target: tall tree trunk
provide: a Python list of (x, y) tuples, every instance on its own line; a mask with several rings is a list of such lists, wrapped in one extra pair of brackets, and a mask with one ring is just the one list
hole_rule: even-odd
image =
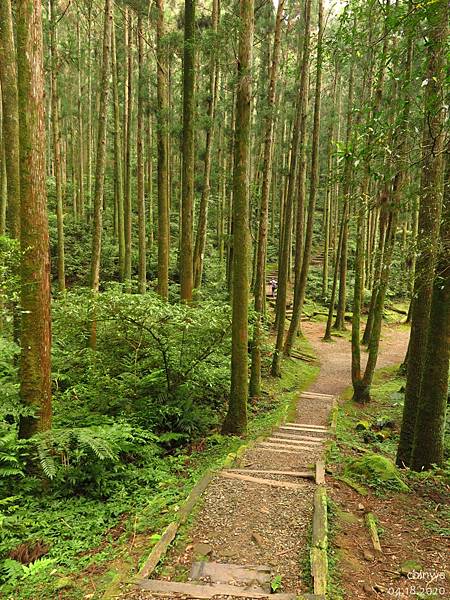
[[(319, 159), (320, 125), (322, 73), (323, 49), (323, 0), (318, 1), (318, 27), (317, 60), (314, 113), (311, 165), (311, 177), (305, 243), (302, 259), (301, 269), (296, 268), (293, 313), (284, 348), (285, 354), (290, 355), (299, 326), (305, 297), (306, 287), (311, 257), (315, 211), (319, 182)], [(301, 243), (299, 239), (299, 232), (297, 232), (297, 243)], [(297, 210), (303, 210), (303, 206), (299, 205)]]
[[(210, 184), (211, 169), (212, 147), (214, 133), (216, 104), (218, 85), (218, 62), (216, 56), (212, 52), (208, 107), (207, 111), (208, 121), (208, 126), (206, 136), (206, 143), (204, 165), (203, 187), (199, 209), (198, 225), (193, 258), (193, 267), (194, 287), (198, 288), (201, 284), (205, 248), (206, 244), (207, 229), (208, 207), (211, 183)], [(213, 32), (217, 32), (219, 17), (219, 0), (213, 0), (212, 19), (212, 28)]]
[(138, 66), (138, 87), (137, 110), (137, 190), (138, 212), (138, 234), (139, 240), (138, 249), (139, 253), (138, 272), (138, 287), (140, 293), (145, 293), (146, 289), (146, 264), (147, 260), (146, 253), (146, 225), (145, 192), (144, 157), (143, 147), (144, 131), (144, 92), (145, 88), (144, 67), (144, 45), (142, 15), (139, 13), (137, 28)]
[(194, 131), (195, 115), (195, 81), (196, 77), (195, 70), (195, 6), (196, 0), (185, 0), (184, 29), (183, 80), (183, 139), (182, 144), (183, 164), (182, 179), (181, 246), (180, 267), (181, 301), (186, 302), (192, 301), (193, 281), (193, 253), (192, 248), (193, 224), (194, 186), (195, 156)]
[(61, 153), (61, 137), (59, 123), (59, 104), (57, 74), (58, 66), (57, 33), (56, 29), (57, 25), (57, 18), (55, 6), (55, 0), (50, 0), (50, 39), (51, 61), (51, 101), (53, 144), (54, 165), (56, 190), (57, 241), (57, 262), (58, 284), (59, 292), (63, 293), (65, 290), (65, 268), (63, 207), (62, 186)]
[(249, 256), (249, 223), (248, 219), (249, 197), (249, 167), (252, 87), (251, 83), (252, 53), (254, 22), (254, 0), (240, 0), (240, 24), (238, 62), (238, 84), (237, 88), (235, 144), (233, 179), (233, 247), (232, 333), (231, 382), (231, 390), (228, 410), (222, 429), (224, 433), (235, 434), (245, 434), (247, 429), (248, 365), (248, 344)]
[(46, 144), (45, 137), (42, 8), (41, 0), (17, 0), (18, 82), (18, 103), (20, 119), (20, 169), (21, 227), (20, 231), (21, 251), (21, 306), (22, 310), (20, 372), (20, 395), (23, 405), (35, 407), (35, 416), (22, 418), (19, 430), (20, 437), (28, 438), (37, 431), (47, 430), (51, 427), (52, 412), (51, 395), (51, 326), (50, 303), (50, 272), (45, 160)]
[(126, 22), (125, 27), (128, 44), (125, 49), (126, 71), (126, 82), (125, 80), (127, 103), (127, 109), (125, 113), (126, 124), (124, 141), (125, 145), (124, 158), (124, 221), (125, 243), (125, 270), (124, 277), (126, 290), (131, 291), (132, 266), (132, 180), (131, 163), (133, 100), (133, 36), (132, 31), (133, 25), (132, 12), (128, 9), (125, 14), (125, 18)]
[(262, 176), (262, 183), (256, 263), (255, 291), (254, 289), (256, 318), (253, 337), (250, 384), (250, 397), (259, 397), (261, 390), (261, 351), (262, 323), (265, 300), (265, 269), (270, 191), (272, 171), (273, 153), (273, 141), (275, 114), (275, 96), (280, 54), (281, 34), (282, 21), (284, 8), (284, 0), (280, 0), (277, 9), (268, 89), (267, 108), (267, 115), (265, 127)]
[[(325, 214), (324, 223), (324, 258), (322, 276), (322, 295), (325, 299), (328, 294), (328, 288), (330, 248), (332, 219), (332, 186), (333, 160), (335, 152), (334, 143), (335, 145), (335, 135), (336, 131), (335, 124), (335, 119), (331, 117), (329, 126), (327, 148), (327, 165), (326, 188), (325, 204), (324, 209)], [(333, 113), (335, 113), (337, 108), (337, 97), (338, 81), (339, 75), (337, 62), (336, 62), (333, 80), (332, 101), (332, 105)]]
[(2, 121), (7, 189), (7, 225), (9, 236), (19, 240), (20, 232), (20, 182), (19, 159), (19, 123), (16, 60), (11, 4), (11, 0), (3, 0), (0, 4), (0, 78), (2, 98)]
[(428, 337), (421, 389), (418, 406), (411, 462), (411, 468), (417, 471), (431, 468), (435, 464), (442, 465), (444, 458), (444, 438), (448, 392), (449, 359), (450, 349), (450, 159), (447, 153), (443, 215), (441, 227), (439, 254), (435, 274), (428, 332)]
[(422, 166), (420, 202), (418, 248), (414, 289), (414, 298), (408, 361), (405, 400), (399, 445), (396, 459), (399, 466), (410, 466), (414, 432), (426, 354), (422, 351), (427, 338), (437, 249), (442, 200), (442, 176), (445, 112), (443, 108), (445, 101), (444, 93), (445, 71), (445, 48), (448, 32), (448, 3), (444, 0), (439, 0), (427, 8), (428, 45), (427, 50), (427, 84), (425, 88), (423, 133), (422, 146)]
[(338, 243), (336, 247), (332, 289), (330, 297), (328, 314), (324, 338), (325, 341), (331, 341), (332, 338), (331, 333), (336, 296), (340, 261), (344, 231), (348, 217), (348, 207), (346, 203), (344, 204), (339, 232)]
[[(297, 100), (297, 108), (293, 128), (288, 185), (284, 209), (283, 230), (281, 237), (281, 250), (279, 260), (277, 297), (276, 308), (276, 319), (277, 335), (271, 370), (272, 376), (281, 376), (281, 357), (284, 338), (289, 261), (291, 250), (291, 234), (294, 188), (296, 188), (297, 174), (298, 149), (303, 110), (306, 101), (303, 93)], [(311, 0), (306, 0), (304, 16), (304, 41), (302, 55), (306, 57), (309, 50), (309, 40), (311, 5)], [(307, 90), (307, 73), (302, 62), (300, 81), (300, 89)]]
[(84, 130), (83, 113), (82, 100), (83, 96), (82, 85), (82, 77), (81, 44), (80, 25), (78, 21), (77, 26), (77, 49), (78, 85), (77, 115), (78, 119), (79, 148), (78, 167), (78, 180), (80, 217), (84, 218), (85, 210), (84, 176)]
[[(106, 163), (106, 140), (107, 112), (109, 93), (110, 55), (111, 48), (112, 18), (112, 0), (105, 0), (104, 9), (104, 21), (101, 78), (100, 85), (100, 103), (98, 117), (97, 142), (97, 157), (94, 188), (93, 224), (91, 266), (91, 288), (95, 297), (99, 290), (102, 234), (102, 221), (105, 171)], [(94, 308), (91, 325), (90, 345), (95, 350), (97, 333), (96, 321)]]
[(115, 19), (113, 15), (112, 27), (111, 50), (112, 86), (113, 92), (114, 142), (114, 180), (117, 210), (118, 247), (119, 253), (119, 278), (123, 283), (125, 276), (125, 241), (124, 218), (124, 199), (123, 176), (121, 131), (120, 120), (120, 106), (119, 101), (118, 78), (116, 36)]
[(165, 28), (164, 11), (164, 0), (157, 0), (158, 13), (157, 18), (157, 97), (158, 119), (157, 135), (158, 145), (158, 270), (158, 292), (163, 299), (168, 299), (169, 252), (170, 242), (168, 171), (168, 78), (168, 70), (166, 52), (164, 45)]
[[(339, 292), (335, 323), (334, 328), (340, 330), (345, 330), (346, 289), (347, 269), (348, 222), (346, 217), (343, 221), (344, 227), (342, 233), (342, 237), (339, 264)], [(346, 136), (345, 147), (349, 150), (353, 135), (353, 109), (355, 58), (355, 43), (352, 43), (352, 51), (350, 61), (350, 70), (348, 84), (347, 109)], [(352, 171), (352, 157), (346, 153), (344, 165), (343, 178), (342, 186), (344, 199), (344, 211), (349, 209), (351, 191)], [(356, 17), (353, 26), (353, 38), (356, 34)]]

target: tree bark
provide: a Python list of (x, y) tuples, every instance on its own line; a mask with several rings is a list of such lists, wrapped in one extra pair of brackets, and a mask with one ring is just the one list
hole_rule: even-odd
[(20, 370), (20, 395), (23, 405), (36, 407), (35, 416), (22, 418), (19, 429), (19, 437), (28, 438), (37, 431), (50, 429), (52, 416), (51, 393), (51, 337), (49, 241), (48, 232), (45, 155), (46, 147), (45, 137), (42, 11), (41, 0), (18, 0), (17, 5), (17, 32), (18, 96), (20, 143), (20, 169), (21, 227), (20, 231), (21, 251), (21, 306), (22, 312)]
[(249, 167), (252, 89), (251, 80), (253, 35), (254, 25), (254, 0), (240, 0), (240, 24), (238, 60), (238, 83), (237, 88), (235, 144), (233, 178), (233, 279), (232, 302), (232, 331), (231, 390), (228, 411), (223, 424), (222, 431), (228, 434), (245, 434), (247, 429), (248, 366), (248, 316), (249, 282), (248, 268), (249, 264), (249, 223), (248, 218), (249, 196)]
[[(216, 57), (212, 53), (208, 106), (207, 112), (208, 120), (204, 165), (203, 186), (199, 209), (198, 225), (193, 258), (193, 268), (194, 288), (200, 287), (202, 276), (207, 233), (208, 206), (211, 184), (210, 180), (211, 176), (211, 169), (212, 149), (214, 133), (216, 104), (217, 99), (218, 81), (218, 62)], [(212, 31), (217, 32), (219, 17), (219, 0), (213, 0), (212, 19)]]
[(284, 4), (284, 0), (280, 0), (277, 9), (268, 89), (267, 108), (267, 115), (265, 127), (264, 141), (261, 196), (257, 247), (256, 256), (256, 272), (254, 293), (255, 297), (255, 303), (256, 321), (254, 325), (254, 331), (252, 347), (250, 390), (250, 397), (259, 397), (261, 392), (261, 351), (262, 323), (265, 300), (265, 270), (268, 222), (270, 189), (271, 183), (273, 156), (273, 143), (275, 112), (275, 96), (280, 54), (281, 32)]
[(0, 4), (0, 76), (2, 99), (2, 120), (7, 189), (7, 226), (9, 235), (13, 238), (19, 239), (20, 233), (20, 182), (19, 159), (19, 125), (17, 77), (16, 64), (17, 63), (12, 20), (11, 0), (3, 0)]
[(183, 76), (183, 135), (182, 148), (183, 160), (182, 183), (181, 239), (180, 274), (180, 282), (181, 286), (180, 293), (182, 302), (191, 302), (193, 289), (193, 252), (192, 248), (193, 232), (194, 179), (195, 161), (194, 127), (195, 119), (195, 81), (196, 77), (195, 68), (195, 6), (196, 0), (185, 0), (184, 31)]
[[(296, 265), (296, 272), (293, 313), (284, 348), (285, 354), (290, 355), (300, 323), (304, 303), (308, 273), (310, 264), (313, 236), (314, 217), (319, 184), (319, 156), (322, 76), (323, 46), (323, 0), (318, 1), (318, 30), (317, 53), (317, 63), (312, 144), (311, 169), (311, 176), (305, 242), (300, 270)], [(298, 232), (297, 232), (297, 243), (302, 243)], [(298, 210), (303, 210), (303, 206), (299, 203)], [(307, 153), (305, 148), (303, 152)]]
[(117, 210), (118, 247), (119, 253), (119, 278), (123, 283), (125, 276), (125, 241), (124, 218), (124, 199), (123, 176), (121, 131), (120, 122), (120, 109), (118, 83), (117, 48), (116, 43), (116, 35), (115, 20), (113, 17), (112, 26), (111, 51), (111, 57), (113, 100), (114, 133), (113, 137), (114, 143), (114, 180)]
[(57, 263), (58, 283), (59, 293), (65, 292), (65, 265), (64, 242), (64, 224), (62, 186), (61, 153), (61, 136), (59, 122), (59, 102), (57, 77), (58, 63), (57, 36), (57, 18), (55, 6), (55, 0), (50, 0), (50, 41), (51, 63), (51, 103), (53, 142), (53, 149), (56, 192), (57, 239)]
[[(97, 139), (97, 157), (94, 187), (93, 225), (91, 265), (91, 289), (95, 297), (99, 290), (102, 234), (104, 185), (106, 161), (106, 146), (107, 110), (109, 94), (109, 78), (112, 23), (112, 0), (105, 0), (104, 9), (104, 20), (101, 74)], [(91, 348), (95, 349), (97, 334), (95, 312), (94, 308), (91, 324), (90, 343)]]
[(414, 432), (426, 355), (422, 350), (427, 340), (436, 257), (442, 204), (442, 172), (443, 160), (445, 111), (443, 107), (445, 103), (444, 91), (445, 73), (445, 48), (448, 32), (448, 3), (444, 0), (439, 0), (427, 8), (428, 45), (427, 50), (427, 84), (425, 88), (423, 133), (422, 144), (422, 166), (419, 218), (419, 232), (413, 307), (404, 408), (400, 438), (396, 461), (399, 466), (410, 466)]
[(137, 109), (137, 192), (138, 214), (138, 236), (139, 240), (138, 249), (139, 256), (138, 263), (138, 288), (140, 293), (145, 293), (146, 289), (146, 264), (147, 260), (146, 253), (146, 223), (145, 190), (144, 157), (143, 147), (144, 131), (144, 104), (145, 100), (144, 95), (145, 86), (144, 69), (144, 45), (142, 15), (138, 14), (137, 33), (138, 63), (138, 86)]
[(444, 440), (448, 386), (450, 343), (450, 159), (447, 153), (443, 215), (441, 226), (439, 255), (435, 272), (428, 333), (428, 337), (421, 389), (418, 406), (411, 462), (411, 468), (417, 471), (428, 470), (434, 465), (442, 465), (444, 460)]
[(170, 242), (169, 211), (168, 168), (168, 85), (168, 70), (166, 54), (163, 39), (165, 35), (164, 0), (157, 0), (158, 13), (157, 18), (157, 96), (158, 118), (157, 136), (158, 148), (158, 160), (157, 164), (158, 174), (158, 294), (167, 301), (168, 295), (169, 253)]

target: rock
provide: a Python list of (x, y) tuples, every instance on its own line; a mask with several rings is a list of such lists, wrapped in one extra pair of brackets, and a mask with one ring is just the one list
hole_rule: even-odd
[(370, 551), (366, 550), (364, 550), (363, 555), (365, 560), (369, 562), (371, 562), (374, 560), (374, 556)]
[(401, 565), (400, 570), (401, 574), (406, 576), (409, 573), (414, 570), (417, 571), (421, 571), (422, 569), (422, 565), (417, 561), (413, 559), (412, 559), (404, 561)]
[(358, 510), (364, 512), (365, 510), (365, 506), (361, 503), (359, 503), (358, 506)]
[(368, 430), (370, 429), (370, 425), (368, 421), (364, 420), (361, 420), (356, 424), (355, 429), (358, 431), (363, 431)]
[(264, 544), (264, 540), (262, 536), (258, 533), (257, 532), (253, 532), (251, 537), (252, 541), (258, 545), (259, 546), (263, 546)]
[(206, 543), (201, 542), (193, 545), (193, 551), (194, 555), (199, 556), (208, 556), (212, 555), (213, 551), (213, 550), (212, 546)]
[(57, 590), (61, 590), (74, 587), (74, 582), (68, 577), (61, 577), (56, 580), (55, 585), (55, 589)]
[(372, 453), (368, 453), (363, 456), (350, 462), (344, 475), (351, 478), (352, 474), (356, 474), (365, 478), (368, 482), (386, 484), (392, 489), (396, 489), (402, 491), (409, 491), (408, 487), (403, 481), (397, 468), (393, 462), (387, 458), (378, 454)]

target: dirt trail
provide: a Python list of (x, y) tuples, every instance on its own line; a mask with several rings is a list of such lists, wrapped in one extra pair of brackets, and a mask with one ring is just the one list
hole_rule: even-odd
[[(351, 346), (349, 340), (340, 336), (333, 336), (333, 342), (324, 342), (323, 337), (325, 327), (324, 323), (312, 321), (304, 321), (302, 325), (302, 331), (312, 345), (319, 359), (321, 366), (320, 374), (314, 384), (310, 387), (311, 391), (338, 395), (351, 384), (350, 366), (351, 362)], [(406, 353), (409, 336), (409, 329), (393, 325), (383, 328), (377, 365), (377, 369), (402, 362)], [(362, 350), (362, 360), (364, 367), (367, 360), (367, 353)]]

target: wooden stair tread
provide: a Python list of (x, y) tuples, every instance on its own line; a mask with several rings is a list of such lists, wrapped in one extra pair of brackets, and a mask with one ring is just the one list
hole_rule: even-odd
[[(146, 590), (156, 594), (166, 594), (168, 593), (181, 594), (193, 599), (211, 599), (219, 595), (224, 595), (239, 598), (268, 598), (269, 594), (261, 588), (249, 587), (241, 587), (225, 584), (201, 584), (144, 579), (137, 583), (137, 587), (142, 590)], [(295, 599), (295, 595), (287, 596), (282, 599), (280, 594), (279, 600), (286, 600)]]
[(323, 443), (320, 441), (316, 441), (310, 442), (303, 440), (288, 439), (280, 437), (270, 437), (265, 440), (269, 443), (273, 443), (285, 445), (291, 445), (295, 447), (310, 447), (308, 446), (320, 447)]
[(299, 452), (294, 449), (287, 450), (283, 449), (279, 449), (274, 447), (260, 447), (261, 450), (265, 452), (269, 452), (283, 454), (296, 454), (296, 455), (300, 454)]
[(302, 428), (287, 426), (282, 426), (276, 431), (292, 434), (292, 435), (306, 433), (316, 433), (323, 437), (316, 436), (316, 439), (323, 439), (327, 436), (329, 432), (326, 430), (320, 430), (308, 428)]
[(237, 584), (252, 587), (262, 585), (265, 592), (270, 592), (271, 570), (270, 566), (257, 566), (232, 564), (204, 561), (193, 562), (191, 569), (190, 576), (191, 580), (198, 581), (207, 578), (212, 583), (219, 583), (233, 585)]
[(287, 482), (278, 480), (274, 480), (250, 476), (233, 472), (223, 471), (219, 474), (225, 478), (266, 485), (288, 489), (301, 489), (304, 487), (297, 483)]
[(306, 445), (302, 446), (297, 446), (285, 444), (268, 442), (259, 442), (259, 446), (270, 448), (289, 450), (289, 451), (296, 452), (303, 450), (316, 450), (320, 447), (316, 446), (310, 446)]
[(299, 442), (303, 441), (310, 442), (316, 444), (320, 444), (324, 441), (321, 438), (312, 436), (308, 436), (300, 435), (294, 433), (290, 433), (279, 431), (275, 431), (269, 439), (273, 438), (277, 439), (295, 442), (299, 441)]
[(311, 471), (291, 471), (275, 470), (253, 469), (229, 469), (228, 472), (238, 472), (256, 474), (256, 473), (276, 475), (280, 475), (312, 479), (315, 477), (315, 473)]
[(335, 397), (334, 396), (329, 394), (325, 394), (317, 392), (308, 392), (304, 391), (306, 392), (302, 392), (301, 396), (308, 397), (327, 398), (331, 399)]
[(305, 427), (313, 429), (320, 431), (328, 431), (328, 429), (326, 426), (303, 423), (300, 423), (288, 422), (284, 424), (284, 426), (288, 426), (301, 428)]

